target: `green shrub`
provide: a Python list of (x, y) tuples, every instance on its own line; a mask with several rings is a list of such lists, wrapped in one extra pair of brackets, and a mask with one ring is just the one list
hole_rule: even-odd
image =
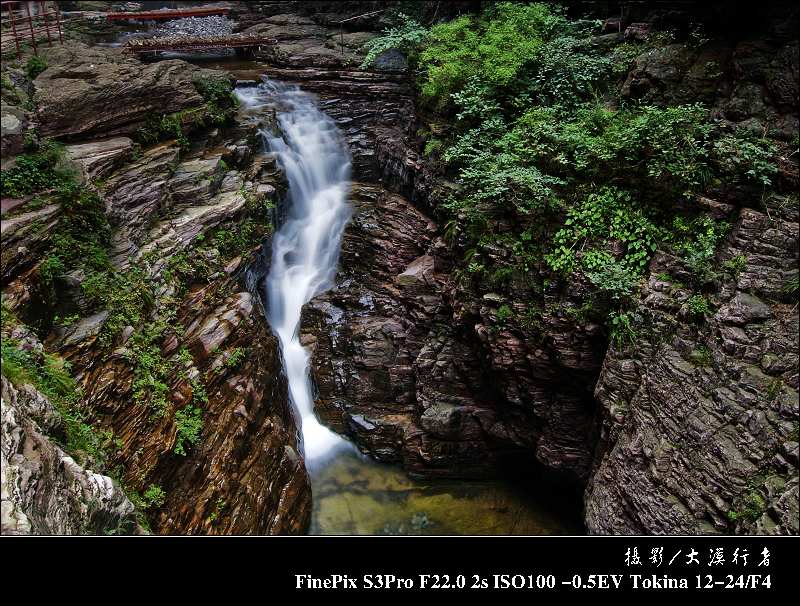
[(767, 386), (766, 394), (767, 400), (771, 402), (775, 400), (776, 398), (783, 390), (784, 385), (782, 379), (776, 377), (770, 381), (770, 382)]
[(208, 518), (209, 522), (214, 523), (218, 519), (225, 507), (226, 503), (224, 499), (220, 497), (215, 502), (213, 511), (211, 513)]
[(16, 98), (16, 88), (7, 73), (0, 73), (0, 89), (5, 90), (11, 93)]
[(788, 279), (782, 289), (783, 294), (789, 298), (793, 300), (798, 300), (800, 297), (800, 273), (796, 273)]
[(245, 206), (249, 218), (253, 219), (256, 223), (262, 226), (269, 226), (271, 229), (272, 212), (275, 208), (275, 204), (268, 196), (258, 194), (254, 192), (242, 189), (240, 192), (246, 200)]
[(165, 491), (158, 485), (150, 485), (142, 495), (143, 504), (145, 509), (159, 508), (164, 504), (166, 497)]
[(235, 97), (231, 97), (233, 91), (230, 81), (226, 78), (218, 78), (204, 76), (193, 79), (193, 85), (207, 103), (213, 103), (217, 105), (222, 106), (235, 103)]
[(203, 426), (202, 413), (202, 409), (190, 405), (182, 409), (177, 411), (175, 415), (176, 433), (176, 439), (174, 452), (179, 455), (186, 456), (188, 447), (197, 443), (200, 439)]
[(763, 496), (753, 489), (745, 497), (742, 504), (743, 506), (741, 511), (730, 510), (728, 513), (728, 520), (735, 522), (742, 518), (750, 522), (756, 522), (763, 514), (767, 508), (767, 504)]
[(165, 139), (173, 138), (179, 147), (184, 150), (190, 148), (190, 143), (185, 131), (188, 130), (184, 125), (185, 117), (189, 112), (177, 112), (170, 114), (165, 114), (158, 116), (151, 116), (145, 124), (136, 131), (135, 135), (137, 142), (146, 145), (154, 144)]
[(518, 153), (506, 146), (507, 141), (501, 138), (493, 144), (483, 145), (471, 145), (465, 137), (445, 155), (448, 161), (463, 161), (464, 165), (459, 174), (459, 180), (463, 188), (461, 195), (446, 206), (453, 211), (462, 213), (474, 223), (485, 220), (490, 205), (515, 213), (528, 214), (540, 212), (551, 206), (555, 194), (553, 187), (564, 183), (559, 179), (543, 173), (535, 166), (527, 164)]
[(40, 74), (47, 69), (47, 63), (45, 59), (37, 55), (34, 55), (28, 59), (25, 67), (25, 71), (29, 79), (33, 80)]
[(237, 226), (228, 228), (228, 227), (217, 229), (211, 237), (211, 244), (219, 250), (224, 259), (228, 259), (244, 255), (252, 250), (256, 246), (261, 243), (263, 236), (269, 231), (266, 226), (250, 218), (240, 222)]
[(635, 292), (640, 276), (622, 264), (609, 259), (595, 268), (585, 270), (585, 274), (589, 281), (602, 292), (607, 293), (611, 300), (616, 303), (630, 299)]
[(111, 228), (105, 213), (104, 203), (95, 192), (76, 183), (69, 183), (62, 187), (57, 198), (61, 205), (62, 212), (58, 223), (51, 237), (51, 247), (41, 267), (39, 276), (42, 283), (47, 286), (52, 285), (54, 279), (71, 269), (82, 268), (86, 273), (107, 271), (111, 267), (106, 250), (110, 242)]
[(418, 47), (426, 40), (429, 30), (407, 15), (400, 13), (398, 16), (399, 24), (384, 30), (382, 35), (367, 42), (363, 47), (366, 55), (361, 65), (361, 69), (368, 69), (380, 54), (391, 49), (396, 49), (404, 53), (410, 60), (414, 60)]
[(700, 319), (704, 318), (712, 313), (712, 311), (706, 298), (701, 295), (694, 295), (687, 300), (687, 308), (691, 316), (696, 319)]
[(694, 350), (689, 355), (690, 360), (697, 366), (702, 367), (707, 367), (711, 366), (712, 360), (712, 356), (710, 351), (706, 346), (701, 346)]
[(159, 323), (149, 324), (142, 330), (136, 332), (131, 336), (126, 357), (133, 368), (134, 373), (133, 392), (133, 399), (136, 404), (149, 407), (151, 417), (158, 418), (164, 417), (169, 408), (169, 384), (173, 369), (173, 365), (161, 355), (161, 344), (166, 326)]
[(110, 270), (91, 272), (81, 285), (82, 291), (90, 303), (108, 310), (109, 314), (98, 337), (101, 344), (110, 345), (116, 335), (126, 326), (140, 326), (146, 318), (146, 313), (154, 304), (152, 285), (147, 273), (139, 267), (134, 266), (122, 272)]
[(707, 148), (713, 126), (706, 122), (707, 110), (698, 104), (663, 108), (651, 106), (614, 111), (598, 106), (590, 106), (577, 110), (575, 121), (565, 124), (563, 137), (572, 151), (572, 161), (578, 169), (592, 176), (606, 175), (605, 180), (617, 178), (629, 181), (633, 180), (643, 188), (649, 187), (672, 195), (697, 190), (709, 180), (710, 172)]
[(442, 149), (443, 143), (441, 140), (434, 138), (428, 140), (425, 144), (424, 151), (424, 155), (430, 156), (438, 152)]
[(635, 344), (638, 334), (635, 328), (635, 317), (633, 312), (612, 311), (609, 315), (608, 323), (610, 327), (610, 339), (617, 349), (623, 349), (628, 344)]
[(34, 152), (39, 149), (41, 144), (39, 139), (39, 135), (37, 129), (33, 128), (29, 128), (25, 132), (23, 140), (23, 149), (27, 152)]
[[(698, 188), (707, 180), (708, 165), (701, 150), (706, 143), (708, 130), (702, 123), (703, 110), (697, 106), (662, 109), (647, 107), (638, 110), (613, 112), (596, 106), (587, 106), (567, 115), (557, 108), (539, 108), (525, 112), (511, 127), (501, 116), (492, 116), (458, 137), (443, 155), (445, 161), (458, 167), (461, 190), (445, 207), (467, 224), (467, 233), (478, 234), (475, 239), (488, 230), (496, 213), (540, 216), (552, 213), (566, 187), (577, 193), (582, 183), (609, 182), (628, 183), (636, 192), (620, 187), (592, 187), (593, 192), (568, 206), (565, 227), (555, 235), (547, 261), (554, 270), (569, 274), (576, 266), (575, 241), (595, 237), (607, 242), (619, 238), (626, 247), (625, 266), (642, 271), (665, 234), (656, 226), (663, 212), (663, 202)], [(470, 115), (492, 111), (490, 105), (463, 106)], [(615, 235), (607, 236), (612, 227)]]
[(2, 343), (2, 374), (10, 381), (17, 386), (25, 384), (35, 384), (38, 378), (38, 373), (32, 370), (33, 365), (29, 353), (18, 348), (17, 344), (11, 340), (3, 338)]
[(233, 369), (237, 368), (246, 357), (246, 350), (240, 347), (238, 347), (230, 352), (225, 361), (226, 368)]
[(205, 386), (199, 377), (190, 381), (190, 385), (192, 390), (192, 402), (200, 404), (208, 404), (208, 396), (206, 391)]
[(166, 269), (163, 274), (165, 281), (177, 281), (177, 292), (181, 293), (185, 287), (194, 283), (206, 281), (210, 275), (214, 272), (214, 264), (205, 256), (201, 250), (195, 250), (193, 251), (185, 250), (175, 254), (170, 258)]
[(420, 67), (423, 72), (422, 97), (442, 107), (448, 103), (451, 95), (457, 92), (473, 78), (479, 78), (493, 87), (506, 87), (517, 81), (527, 63), (535, 58), (545, 38), (550, 37), (563, 27), (565, 20), (550, 7), (542, 3), (525, 5), (508, 2), (502, 2), (492, 6), (482, 18), (463, 16), (448, 22), (431, 27), (426, 46), (420, 55)]
[(219, 125), (223, 124), (228, 121), (231, 113), (230, 110), (238, 105), (238, 101), (236, 97), (233, 93), (233, 88), (230, 81), (226, 78), (214, 78), (205, 76), (194, 79), (193, 83), (196, 89), (201, 95), (205, 102), (205, 111), (212, 124)]
[[(635, 203), (630, 193), (614, 188), (607, 187), (589, 195), (574, 206), (568, 209), (564, 227), (556, 233), (553, 239), (553, 251), (544, 257), (554, 271), (570, 274), (582, 261), (582, 268), (591, 271), (599, 278), (597, 267), (609, 268), (611, 260), (607, 253), (601, 252), (612, 242), (619, 242), (624, 248), (616, 278), (620, 289), (626, 290), (620, 283), (621, 278), (630, 284), (646, 267), (652, 254), (657, 248), (660, 231), (639, 205)], [(591, 249), (579, 259), (576, 252), (586, 246), (599, 247), (602, 251), (592, 253)], [(621, 271), (628, 274), (623, 278)]]
[(746, 268), (747, 264), (747, 257), (744, 255), (737, 255), (723, 263), (723, 268), (728, 271), (736, 277)]
[(48, 189), (64, 187), (74, 181), (74, 174), (63, 166), (63, 145), (50, 141), (44, 141), (35, 153), (21, 155), (16, 158), (15, 166), (10, 169), (0, 171), (0, 194), (4, 197), (18, 198)]
[[(445, 216), (447, 242), (458, 249), (463, 261), (453, 274), (460, 286), (484, 290), (526, 279), (537, 288), (552, 277), (565, 282), (580, 270), (597, 291), (588, 297), (607, 318), (609, 335), (619, 346), (635, 338), (634, 313), (625, 310), (655, 251), (674, 249), (694, 275), (692, 281), (704, 285), (714, 278), (714, 255), (729, 226), (686, 210), (697, 195), (723, 183), (769, 187), (777, 170), (774, 144), (742, 129), (731, 132), (699, 103), (661, 107), (623, 98), (608, 86), (618, 86), (623, 72), (642, 51), (668, 42), (669, 35), (653, 36), (645, 48), (625, 42), (608, 51), (588, 38), (598, 31), (598, 22), (569, 20), (553, 3), (487, 3), (481, 15), (465, 15), (427, 30), (409, 20), (392, 32), (394, 46), (402, 44), (416, 61), (421, 105), (430, 125), (446, 123), (448, 128), (423, 128), (426, 155), (434, 151), (458, 186), (437, 210)], [(734, 273), (743, 270), (742, 260), (733, 260), (724, 268)], [(390, 41), (377, 39), (375, 47)]]
[(54, 318), (53, 323), (58, 326), (67, 327), (75, 323), (80, 320), (80, 315), (76, 314), (70, 314), (70, 315), (62, 317), (57, 314)]
[(535, 67), (525, 81), (526, 90), (515, 103), (519, 104), (528, 98), (542, 104), (557, 104), (562, 107), (572, 107), (593, 96), (599, 83), (611, 74), (613, 67), (612, 60), (595, 52), (583, 41), (568, 35), (556, 37), (544, 43), (537, 52), (535, 58)]
[(777, 149), (774, 144), (762, 137), (757, 136), (747, 129), (740, 128), (732, 133), (722, 136), (714, 145), (714, 156), (727, 182), (758, 184), (764, 187), (771, 186), (773, 177), (778, 173), (777, 158)]
[(496, 320), (500, 323), (504, 323), (513, 316), (513, 310), (508, 305), (504, 304), (499, 307), (495, 313)]
[(701, 283), (712, 275), (712, 264), (718, 245), (728, 232), (730, 225), (725, 222), (716, 222), (708, 216), (702, 216), (695, 219), (688, 220), (681, 217), (674, 217), (668, 238), (673, 244), (674, 249), (678, 252), (692, 271), (697, 281)]
[(185, 366), (189, 364), (194, 364), (194, 359), (190, 351), (184, 346), (180, 348), (178, 355), (178, 359), (181, 364)]

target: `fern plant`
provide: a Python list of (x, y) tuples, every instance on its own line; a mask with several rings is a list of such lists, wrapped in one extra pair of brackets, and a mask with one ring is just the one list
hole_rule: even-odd
[(367, 52), (360, 69), (367, 69), (371, 67), (378, 56), (387, 50), (396, 49), (409, 56), (413, 56), (418, 48), (424, 43), (430, 31), (408, 15), (401, 13), (398, 16), (400, 23), (383, 31), (383, 35), (368, 41), (361, 49)]

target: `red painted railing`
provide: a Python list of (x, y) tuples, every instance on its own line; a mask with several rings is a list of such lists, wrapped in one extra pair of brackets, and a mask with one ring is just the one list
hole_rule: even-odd
[(57, 2), (31, 1), (16, 1), (0, 1), (0, 26), (4, 30), (0, 47), (5, 54), (13, 46), (16, 50), (17, 56), (21, 58), (23, 44), (29, 43), (33, 50), (34, 54), (38, 54), (38, 43), (46, 41), (50, 47), (57, 36), (58, 43), (63, 43), (60, 12), (58, 8)]

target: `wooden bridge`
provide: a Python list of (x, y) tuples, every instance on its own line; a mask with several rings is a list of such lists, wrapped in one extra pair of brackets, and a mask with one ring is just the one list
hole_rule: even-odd
[(110, 12), (105, 14), (109, 21), (132, 20), (142, 21), (153, 20), (165, 20), (178, 19), (188, 17), (203, 17), (215, 15), (228, 15), (230, 8), (223, 6), (201, 7), (181, 9), (167, 9), (150, 11), (130, 12)]
[(135, 38), (128, 40), (125, 47), (125, 51), (140, 54), (166, 52), (181, 52), (204, 51), (216, 49), (245, 49), (258, 50), (262, 47), (277, 44), (277, 40), (273, 38), (268, 38), (260, 34), (241, 34), (236, 34), (217, 36), (178, 36), (154, 38)]

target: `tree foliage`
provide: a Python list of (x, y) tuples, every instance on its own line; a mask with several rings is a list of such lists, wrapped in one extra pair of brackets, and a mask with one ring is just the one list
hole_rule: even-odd
[(436, 153), (459, 187), (442, 208), (449, 215), (446, 238), (464, 249), (462, 275), (487, 277), (492, 285), (519, 272), (550, 272), (555, 279), (567, 279), (578, 271), (615, 307), (608, 321), (616, 335), (630, 335), (635, 322), (624, 308), (656, 249), (668, 245), (684, 257), (702, 281), (726, 226), (691, 213), (694, 196), (721, 183), (769, 188), (776, 171), (776, 148), (762, 137), (728, 127), (710, 117), (708, 109), (699, 104), (660, 106), (623, 99), (619, 94), (621, 79), (638, 50), (628, 42), (608, 50), (589, 39), (600, 30), (596, 21), (571, 21), (553, 4), (491, 3), (481, 15), (465, 15), (427, 30), (409, 21), (386, 38), (373, 41), (374, 48), (403, 45), (414, 58), (423, 109), (447, 127), (426, 143), (426, 154)]
[(361, 65), (361, 69), (367, 69), (372, 66), (376, 58), (385, 51), (392, 49), (400, 50), (413, 59), (417, 50), (427, 38), (429, 31), (408, 15), (401, 13), (398, 16), (399, 22), (396, 26), (386, 29), (382, 35), (367, 42), (364, 46), (366, 53)]

